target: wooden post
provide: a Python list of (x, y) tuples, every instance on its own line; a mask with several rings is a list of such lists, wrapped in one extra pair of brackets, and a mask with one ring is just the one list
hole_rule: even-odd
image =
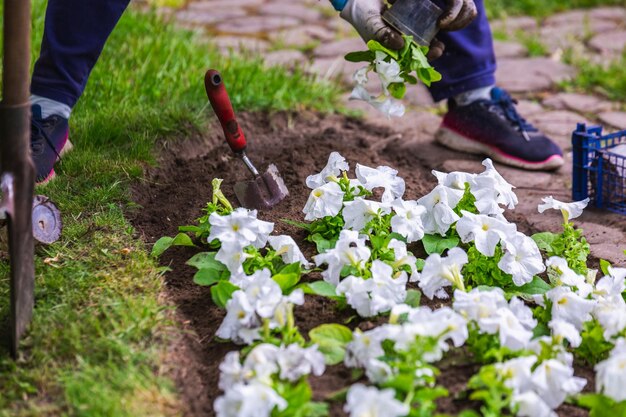
[(34, 182), (34, 169), (30, 155), (30, 117), (29, 90), (30, 78), (29, 74), (30, 60), (30, 0), (4, 0), (4, 43), (2, 100), (0, 104), (0, 178), (3, 194), (2, 204), (7, 213), (9, 238), (9, 249), (11, 268), (11, 352), (16, 357), (20, 339), (31, 321), (34, 303), (34, 243), (32, 231), (32, 213)]

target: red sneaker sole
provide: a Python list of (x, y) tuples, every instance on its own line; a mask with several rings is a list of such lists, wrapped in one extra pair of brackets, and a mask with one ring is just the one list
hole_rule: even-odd
[[(63, 156), (65, 155), (73, 149), (73, 145), (69, 140), (69, 130), (66, 136), (65, 141), (61, 150), (59, 153), (59, 156)], [(36, 183), (37, 184), (35, 185), (42, 186), (47, 184), (56, 177), (56, 173), (55, 172), (53, 168), (45, 179), (41, 181)], [(58, 162), (60, 158), (57, 158), (57, 162)]]
[(469, 153), (486, 155), (494, 160), (502, 163), (508, 165), (527, 170), (555, 170), (562, 166), (564, 162), (563, 158), (559, 155), (553, 155), (543, 161), (527, 161), (505, 153), (498, 149), (472, 139), (465, 136), (449, 128), (441, 126), (435, 135), (435, 140), (439, 143), (451, 149)]

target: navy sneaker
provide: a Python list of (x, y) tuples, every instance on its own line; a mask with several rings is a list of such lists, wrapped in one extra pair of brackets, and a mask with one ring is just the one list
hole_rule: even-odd
[(488, 156), (497, 161), (513, 166), (529, 170), (553, 170), (563, 165), (563, 155), (560, 147), (522, 118), (517, 112), (515, 107), (516, 101), (511, 98), (507, 92), (500, 88), (494, 87), (491, 92), (491, 100), (478, 100), (466, 106), (459, 106), (451, 99), (448, 103), (448, 112), (445, 116), (435, 138), (439, 143), (454, 150)]
[(68, 120), (58, 115), (52, 115), (44, 119), (42, 117), (41, 107), (38, 105), (32, 105), (31, 133), (31, 156), (35, 167), (37, 184), (44, 184), (51, 180), (55, 175), (54, 166), (60, 159), (62, 154), (70, 150), (72, 146), (68, 139), (69, 137), (69, 131)]

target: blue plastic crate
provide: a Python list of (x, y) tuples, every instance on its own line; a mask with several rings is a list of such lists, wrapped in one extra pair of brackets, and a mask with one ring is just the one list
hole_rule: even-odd
[[(577, 129), (572, 133), (573, 156), (573, 200), (578, 201), (589, 197), (592, 205), (596, 207), (603, 208), (626, 215), (626, 157), (622, 150), (626, 145), (626, 130), (620, 131), (602, 136), (602, 127), (596, 126), (588, 127), (584, 124), (578, 124)], [(619, 153), (615, 152), (619, 146)]]

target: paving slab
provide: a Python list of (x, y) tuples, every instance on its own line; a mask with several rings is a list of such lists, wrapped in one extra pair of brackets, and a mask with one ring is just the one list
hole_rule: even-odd
[(604, 33), (594, 36), (589, 42), (589, 46), (601, 52), (605, 52), (620, 53), (626, 48), (626, 30)]
[(415, 106), (428, 107), (433, 106), (434, 102), (430, 93), (427, 87), (420, 83), (416, 85), (409, 85), (405, 96), (403, 100), (407, 103)]
[(318, 22), (322, 17), (322, 13), (308, 6), (295, 3), (290, 4), (282, 3), (267, 3), (256, 8), (256, 12), (261, 15), (276, 16), (286, 16), (293, 17), (306, 22)]
[(614, 111), (609, 112), (605, 112), (598, 115), (599, 118), (602, 122), (612, 126), (619, 129), (626, 129), (626, 112)]
[(207, 11), (192, 9), (178, 11), (176, 14), (176, 18), (179, 22), (200, 25), (206, 25), (206, 26), (221, 22), (221, 21), (238, 17), (246, 16), (246, 11), (239, 9), (216, 11)]
[(590, 17), (597, 19), (614, 20), (620, 22), (624, 22), (626, 19), (626, 8), (622, 7), (598, 7), (590, 10)]
[(268, 42), (257, 38), (245, 37), (223, 36), (219, 36), (211, 38), (211, 42), (215, 43), (222, 53), (228, 53), (230, 50), (239, 51), (243, 50), (255, 52), (261, 52), (266, 50), (270, 47)]
[(571, 67), (558, 61), (548, 58), (535, 57), (535, 58), (504, 59), (498, 62), (498, 68), (496, 72), (496, 79), (498, 84), (512, 92), (534, 92), (548, 89), (556, 83), (569, 78), (575, 74), (575, 70)]
[(250, 16), (248, 17), (241, 17), (228, 20), (217, 25), (216, 28), (217, 32), (232, 34), (246, 34), (250, 35), (257, 34), (262, 34), (284, 28), (296, 26), (302, 22), (296, 18), (285, 16)]
[(592, 124), (578, 113), (564, 110), (557, 110), (540, 113), (530, 116), (529, 119), (537, 128), (557, 142), (562, 149), (567, 150), (571, 149), (571, 135), (573, 130), (575, 130), (577, 123), (583, 123)]
[(302, 52), (295, 50), (279, 50), (263, 54), (263, 58), (266, 64), (273, 66), (277, 66), (279, 65), (287, 67), (292, 67), (299, 66), (307, 62), (307, 58)]
[(519, 100), (516, 106), (517, 110), (518, 110), (519, 114), (526, 118), (532, 115), (546, 111), (539, 103), (533, 101), (527, 100)]
[(305, 25), (272, 33), (269, 36), (272, 41), (281, 43), (283, 45), (301, 47), (309, 45), (315, 42), (331, 42), (334, 38), (334, 33), (325, 27), (318, 25)]
[(528, 52), (526, 47), (519, 43), (511, 41), (504, 41), (494, 40), (494, 46), (495, 54), (498, 59), (505, 58), (514, 58), (523, 57), (527, 56)]
[(331, 79), (340, 78), (342, 82), (351, 87), (355, 84), (352, 78), (352, 74), (364, 65), (361, 63), (355, 63), (346, 61), (342, 56), (333, 58), (332, 57), (320, 58), (315, 59), (307, 71), (311, 73), (316, 74), (325, 79)]
[(189, 2), (188, 7), (189, 9), (214, 11), (219, 10), (232, 10), (244, 7), (247, 8), (258, 6), (264, 3), (266, 0), (203, 0), (201, 1), (195, 1)]
[(566, 109), (581, 113), (597, 113), (607, 111), (614, 108), (615, 104), (611, 102), (595, 96), (575, 93), (558, 93), (545, 99), (542, 105), (560, 110)]
[(354, 37), (335, 41), (324, 44), (315, 49), (314, 54), (317, 57), (339, 57), (343, 58), (346, 54), (350, 52), (367, 50), (367, 46), (362, 39)]
[(491, 26), (493, 30), (498, 31), (502, 31), (512, 35), (521, 30), (527, 32), (536, 30), (538, 26), (537, 20), (531, 17), (525, 16), (519, 17), (509, 17), (505, 19), (497, 20), (491, 22)]
[(553, 51), (559, 48), (566, 49), (575, 46), (585, 39), (592, 35), (610, 32), (619, 29), (619, 23), (607, 20), (592, 20), (584, 24), (582, 23), (570, 23), (559, 26), (543, 26), (539, 32), (540, 41)]

